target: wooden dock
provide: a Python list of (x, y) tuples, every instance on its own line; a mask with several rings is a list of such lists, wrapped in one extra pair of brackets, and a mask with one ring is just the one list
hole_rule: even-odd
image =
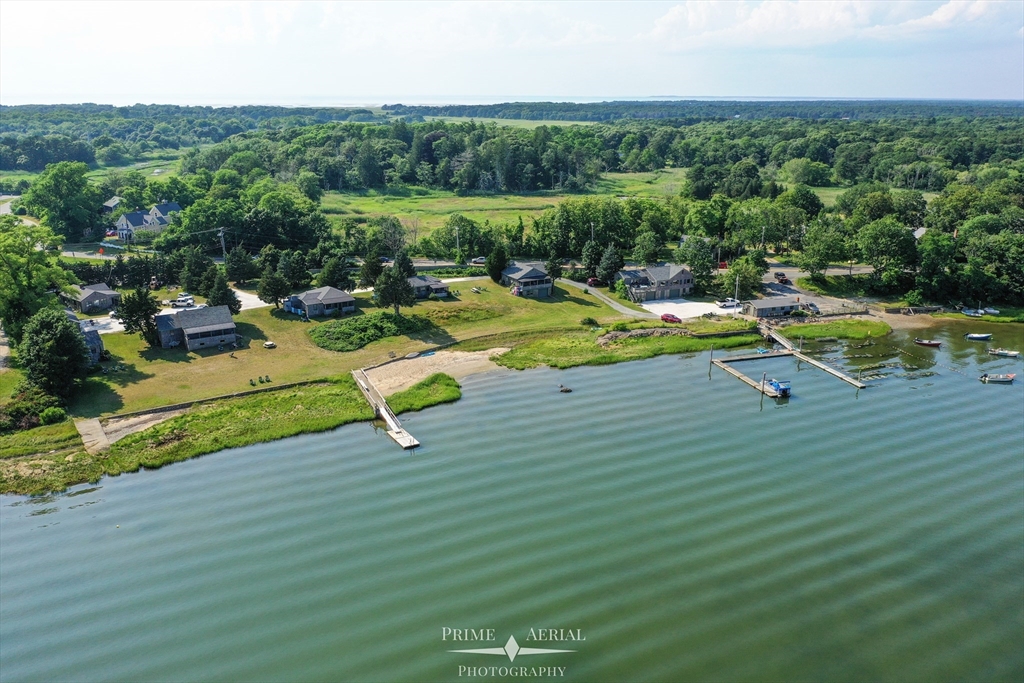
[(788, 353), (803, 361), (828, 373), (860, 389), (865, 388), (867, 385), (849, 376), (842, 372), (804, 354), (799, 350), (795, 348), (792, 342), (777, 330), (768, 325), (763, 325), (758, 328), (766, 338), (772, 339), (787, 349)]
[(412, 435), (405, 431), (397, 417), (391, 410), (383, 396), (379, 393), (363, 370), (353, 370), (352, 375), (364, 396), (374, 409), (376, 416), (386, 422), (388, 435), (404, 449), (417, 448), (421, 444)]
[[(729, 361), (738, 360), (750, 360), (754, 357), (738, 357), (736, 358), (730, 358), (725, 361), (716, 359), (712, 361), (714, 365), (719, 367), (740, 380), (771, 398), (778, 398), (779, 394), (770, 386), (766, 383), (762, 387), (762, 383), (753, 380), (729, 365)], [(755, 356), (761, 358), (771, 357), (769, 354)]]

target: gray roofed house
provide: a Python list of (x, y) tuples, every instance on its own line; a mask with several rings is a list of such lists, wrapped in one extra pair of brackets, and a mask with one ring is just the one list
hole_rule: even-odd
[(325, 286), (294, 295), (285, 300), (284, 307), (286, 311), (300, 315), (304, 314), (308, 317), (312, 317), (328, 315), (336, 312), (342, 314), (355, 312), (355, 298), (349, 293), (333, 287)]
[(790, 314), (793, 311), (802, 309), (803, 305), (800, 302), (799, 297), (769, 297), (769, 298), (746, 301), (742, 303), (743, 313), (749, 315), (756, 317), (776, 317)]
[(184, 309), (154, 316), (162, 348), (173, 348), (184, 343), (189, 351), (236, 343), (237, 339), (236, 328), (227, 306), (216, 306), (206, 308)]
[(413, 288), (417, 299), (421, 299), (426, 298), (431, 295), (441, 298), (449, 296), (449, 286), (437, 278), (429, 275), (418, 275), (406, 279)]
[(147, 228), (149, 215), (142, 211), (134, 211), (121, 215), (115, 223), (119, 239), (126, 241), (131, 240), (136, 230), (143, 230)]
[(553, 281), (543, 266), (539, 264), (527, 263), (518, 264), (514, 263), (502, 271), (501, 283), (509, 288), (513, 295), (533, 298), (548, 297), (553, 294)]
[(691, 293), (693, 289), (693, 276), (686, 266), (675, 264), (656, 265), (643, 268), (626, 269), (619, 271), (615, 278), (624, 281), (629, 298), (636, 303), (647, 301), (663, 299), (675, 299)]
[(112, 213), (118, 208), (123, 200), (119, 197), (115, 195), (103, 203), (102, 211), (107, 214)]
[(73, 311), (66, 309), (65, 313), (69, 319), (76, 323), (81, 331), (88, 349), (90, 358), (90, 364), (94, 365), (101, 360), (104, 350), (104, 346), (98, 330), (87, 327), (91, 321), (87, 320), (83, 321), (78, 318)]
[(175, 202), (162, 202), (152, 207), (148, 214), (153, 222), (157, 222), (162, 220), (162, 224), (165, 225), (169, 222), (170, 214), (174, 212), (179, 212), (183, 209)]
[(88, 313), (114, 308), (120, 301), (121, 295), (107, 286), (104, 282), (82, 286), (72, 285), (72, 292), (67, 294), (61, 294), (60, 298), (67, 304), (79, 312)]

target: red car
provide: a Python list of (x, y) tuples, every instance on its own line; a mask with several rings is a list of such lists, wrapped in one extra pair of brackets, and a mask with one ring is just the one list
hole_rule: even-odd
[(598, 286), (600, 285), (600, 281), (596, 278), (594, 277), (590, 277), (592, 278), (588, 278), (586, 284), (591, 287)]
[(681, 319), (675, 315), (667, 313), (660, 316), (660, 317), (663, 322), (676, 323), (682, 323)]

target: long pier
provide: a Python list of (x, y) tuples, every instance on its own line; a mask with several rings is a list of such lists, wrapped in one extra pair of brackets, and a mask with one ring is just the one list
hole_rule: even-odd
[[(730, 358), (725, 361), (714, 359), (712, 363), (740, 380), (771, 398), (779, 398), (779, 393), (766, 383), (757, 382), (730, 366), (728, 362), (740, 360), (752, 360), (756, 357), (750, 356), (740, 357)], [(761, 355), (756, 358), (764, 358), (769, 356)], [(787, 353), (784, 355), (791, 355)], [(777, 356), (778, 354), (772, 354)]]
[(784, 347), (793, 355), (800, 360), (820, 369), (860, 389), (866, 388), (866, 385), (844, 373), (804, 354), (799, 350), (795, 348), (792, 342), (777, 330), (767, 325), (762, 325), (759, 329), (766, 338), (772, 339)]
[(384, 398), (374, 386), (362, 369), (352, 371), (353, 377), (364, 396), (374, 409), (375, 415), (386, 423), (388, 435), (405, 450), (418, 447), (421, 443), (405, 430), (386, 402)]

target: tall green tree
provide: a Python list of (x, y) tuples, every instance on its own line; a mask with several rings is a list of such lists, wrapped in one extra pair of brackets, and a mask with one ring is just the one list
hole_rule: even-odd
[(857, 235), (857, 244), (866, 262), (873, 266), (875, 278), (881, 281), (884, 286), (891, 288), (898, 286), (901, 281), (915, 265), (917, 256), (916, 242), (910, 230), (900, 223), (891, 215), (866, 224)]
[(290, 294), (291, 288), (286, 279), (276, 270), (268, 267), (261, 276), (257, 289), (257, 294), (258, 298), (266, 303), (272, 303), (278, 309), (281, 300)]
[(237, 246), (228, 252), (227, 256), (224, 263), (226, 272), (227, 279), (243, 285), (250, 279), (257, 276), (259, 272), (255, 262), (244, 248)]
[(3, 214), (0, 218), (0, 319), (8, 336), (16, 343), (21, 340), (23, 328), (30, 318), (43, 308), (57, 305), (57, 299), (52, 292), (66, 291), (76, 279), (72, 273), (51, 262), (51, 251), (59, 248), (62, 240), (47, 227), (22, 224), (16, 216)]
[(509, 258), (502, 243), (498, 243), (487, 257), (485, 267), (488, 274), (494, 283), (500, 283), (502, 278), (502, 273), (508, 266)]
[(590, 240), (584, 246), (581, 259), (583, 268), (588, 277), (594, 277), (601, 260), (602, 254), (602, 250), (599, 244), (595, 240)]
[(412, 306), (415, 302), (415, 292), (412, 286), (404, 276), (394, 268), (385, 268), (380, 274), (374, 285), (374, 296), (378, 305), (382, 307), (393, 307), (396, 316), (400, 315), (400, 306)]
[(330, 257), (324, 263), (321, 272), (317, 274), (315, 281), (318, 287), (329, 286), (348, 291), (353, 288), (354, 283), (348, 272), (344, 259), (337, 257)]
[(761, 288), (763, 272), (747, 255), (731, 261), (729, 269), (719, 273), (715, 280), (715, 287), (720, 294), (731, 297), (737, 294), (740, 300), (749, 299)]
[(319, 202), (322, 196), (323, 192), (320, 179), (317, 174), (307, 171), (301, 171), (295, 179), (295, 184), (303, 195), (314, 202)]
[(405, 249), (401, 249), (396, 255), (392, 267), (407, 278), (416, 276), (416, 271), (411, 259)]
[(550, 277), (554, 280), (562, 277), (562, 264), (561, 259), (559, 259), (554, 251), (553, 251), (549, 257), (545, 264), (545, 269)]
[(831, 216), (821, 216), (810, 223), (803, 237), (803, 250), (797, 260), (801, 268), (809, 273), (812, 278), (818, 278), (832, 263), (840, 263), (848, 258), (847, 245), (847, 237), (838, 218)]
[(98, 225), (101, 205), (104, 200), (98, 188), (90, 184), (86, 176), (90, 168), (84, 163), (66, 161), (48, 165), (33, 183), (23, 197), (23, 203), (33, 215), (38, 216), (44, 224), (56, 233), (68, 238), (80, 239), (84, 232)]
[(28, 380), (50, 394), (67, 399), (72, 396), (85, 376), (90, 360), (84, 337), (78, 323), (70, 320), (63, 310), (55, 308), (46, 308), (33, 315), (25, 326), (22, 340), (18, 346), (18, 359)]
[(644, 266), (656, 263), (659, 259), (661, 248), (657, 236), (652, 232), (643, 232), (638, 235), (632, 255), (635, 261)]
[(675, 251), (674, 256), (676, 263), (686, 264), (693, 276), (694, 291), (699, 296), (708, 293), (712, 288), (715, 272), (716, 263), (713, 249), (710, 242), (699, 237), (692, 236), (684, 242), (683, 246)]
[(368, 286), (373, 286), (381, 274), (385, 269), (381, 261), (381, 253), (375, 248), (371, 248), (366, 255), (360, 270), (360, 284), (365, 287)]
[(218, 270), (212, 286), (207, 296), (207, 304), (210, 306), (227, 306), (232, 315), (237, 315), (241, 310), (241, 302), (235, 292), (230, 288), (225, 274)]
[(151, 347), (160, 346), (161, 341), (155, 320), (155, 316), (161, 311), (156, 299), (146, 287), (142, 286), (123, 295), (118, 306), (118, 316), (127, 333), (137, 333)]
[(597, 269), (597, 278), (610, 286), (614, 281), (615, 275), (624, 267), (624, 260), (620, 253), (612, 243), (605, 249), (600, 263)]

